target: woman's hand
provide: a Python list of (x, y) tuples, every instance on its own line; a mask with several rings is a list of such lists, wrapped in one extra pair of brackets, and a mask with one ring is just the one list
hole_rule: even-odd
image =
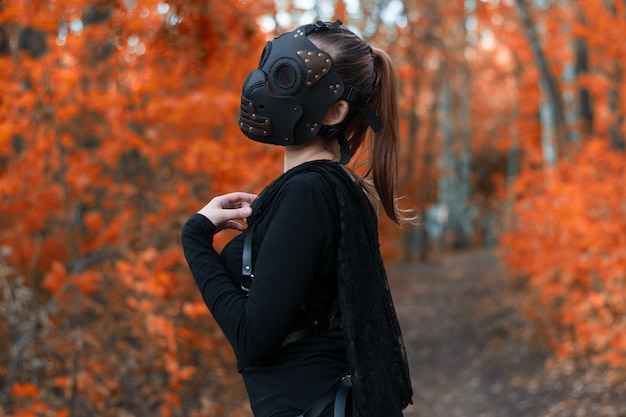
[(233, 229), (241, 231), (244, 230), (243, 225), (234, 220), (244, 220), (252, 214), (252, 210), (249, 205), (256, 199), (257, 195), (241, 192), (235, 192), (215, 197), (197, 213), (204, 216), (216, 226), (216, 233), (224, 229)]

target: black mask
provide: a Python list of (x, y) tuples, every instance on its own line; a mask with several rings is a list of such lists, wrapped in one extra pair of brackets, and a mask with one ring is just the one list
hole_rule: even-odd
[[(358, 111), (363, 107), (363, 99), (355, 88), (346, 86), (334, 69), (331, 57), (306, 38), (308, 34), (315, 31), (334, 30), (338, 32), (341, 21), (330, 24), (320, 22), (304, 26), (282, 35), (267, 43), (261, 57), (258, 69), (250, 73), (243, 86), (239, 124), (242, 131), (249, 138), (260, 142), (284, 146), (303, 144), (319, 135), (328, 136), (328, 126), (322, 129), (322, 119), (333, 103), (340, 99), (345, 99), (353, 103), (359, 101)], [(376, 120), (372, 127), (377, 131), (381, 124), (365, 103), (366, 108)]]

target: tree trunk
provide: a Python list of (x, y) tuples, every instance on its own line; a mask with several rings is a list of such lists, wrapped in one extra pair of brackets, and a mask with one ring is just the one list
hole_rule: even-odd
[(622, 106), (621, 87), (623, 83), (623, 69), (619, 62), (615, 62), (612, 77), (613, 85), (609, 92), (609, 108), (614, 117), (609, 127), (609, 139), (611, 148), (620, 151), (624, 151), (626, 147), (622, 128), (624, 124), (624, 118)]
[[(593, 133), (593, 111), (591, 103), (591, 97), (588, 88), (584, 87), (578, 87), (578, 105), (581, 124), (581, 128), (583, 135), (587, 136)], [(577, 78), (587, 74), (588, 72), (588, 57), (587, 44), (583, 38), (577, 38), (575, 41), (575, 51), (576, 55), (575, 60), (575, 70)]]
[[(415, 162), (418, 158), (418, 138), (420, 123), (420, 119), (416, 109), (418, 97), (417, 91), (419, 91), (419, 82), (416, 78), (413, 82), (415, 87), (411, 100), (408, 115), (409, 123), (406, 141), (406, 149), (402, 152), (405, 156), (404, 163), (405, 168), (403, 177), (399, 180), (399, 186), (401, 187), (411, 182), (414, 178), (418, 178), (415, 165)], [(404, 258), (407, 262), (411, 260), (415, 245), (417, 229), (409, 228), (403, 231), (404, 241), (405, 241), (404, 250)], [(417, 189), (424, 188), (423, 184), (419, 180)], [(425, 242), (417, 242), (422, 245)]]
[[(609, 109), (613, 115), (613, 119), (609, 127), (609, 142), (612, 149), (620, 151), (624, 151), (626, 147), (622, 128), (624, 124), (624, 118), (622, 100), (621, 89), (623, 82), (624, 69), (620, 61), (616, 59), (613, 64), (613, 68), (610, 77), (612, 81), (612, 86), (609, 90), (608, 95), (608, 101)], [(605, 5), (609, 10), (613, 17), (617, 18), (617, 9), (616, 5), (613, 1), (607, 0)]]
[[(525, 0), (515, 0), (525, 34), (529, 43), (535, 62), (540, 72), (542, 88), (547, 96), (547, 100), (546, 107), (541, 110), (545, 112), (545, 115), (550, 121), (556, 135), (557, 147), (554, 157), (556, 158), (557, 152), (563, 149), (568, 142), (567, 132), (562, 102), (557, 81), (550, 70), (544, 53), (543, 52), (535, 25), (530, 17)], [(548, 152), (547, 157), (548, 161), (553, 157)], [(544, 147), (544, 150), (550, 151), (549, 147)]]
[[(439, 128), (443, 135), (442, 148), (438, 159), (439, 177), (437, 185), (438, 193), (438, 204), (446, 213), (450, 213), (451, 206), (456, 206), (455, 179), (454, 130), (452, 116), (452, 89), (449, 79), (443, 86), (439, 101), (439, 105), (438, 112), (440, 120)], [(456, 216), (446, 216), (445, 222), (442, 222), (442, 235), (441, 237), (445, 247), (447, 247), (447, 235), (453, 221), (449, 218)]]
[(456, 72), (454, 79), (455, 87), (451, 93), (453, 104), (451, 119), (454, 125), (452, 157), (451, 161), (453, 166), (450, 201), (449, 206), (451, 234), (453, 238), (452, 244), (455, 249), (465, 249), (469, 244), (473, 233), (472, 214), (470, 203), (471, 181), (471, 163), (472, 159), (470, 122), (471, 94), (470, 85), (471, 79), (467, 61), (465, 55), (468, 45), (467, 25), (468, 17), (472, 14), (466, 2), (458, 23), (460, 35), (458, 45), (454, 51), (457, 65), (455, 66)]
[(416, 111), (419, 87), (419, 81), (414, 79), (414, 89), (413, 94), (411, 97), (410, 109), (408, 113), (408, 122), (409, 120), (406, 142), (406, 150), (402, 152), (405, 156), (404, 164), (405, 166), (405, 171), (403, 177), (400, 182), (401, 187), (415, 177), (416, 173), (415, 162), (417, 159), (419, 150), (418, 147), (418, 139), (420, 124), (420, 118)]

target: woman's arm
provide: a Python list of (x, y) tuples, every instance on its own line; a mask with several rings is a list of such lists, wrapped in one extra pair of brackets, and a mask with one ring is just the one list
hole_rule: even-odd
[(250, 363), (267, 357), (278, 349), (285, 335), (289, 330), (307, 296), (320, 256), (337, 221), (331, 192), (320, 182), (294, 180), (286, 184), (276, 203), (276, 208), (261, 242), (253, 269), (254, 277), (251, 289), (247, 298), (228, 276), (212, 244), (213, 235), (217, 229), (206, 217), (197, 214), (191, 217), (183, 229), (183, 244), (187, 260), (205, 302), (232, 345), (239, 361)]

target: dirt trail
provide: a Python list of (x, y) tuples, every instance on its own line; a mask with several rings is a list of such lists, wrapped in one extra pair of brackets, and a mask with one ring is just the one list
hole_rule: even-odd
[(426, 264), (402, 264), (390, 270), (390, 282), (403, 331), (412, 373), (414, 392), (414, 404), (405, 410), (405, 417), (575, 417), (626, 416), (626, 387), (623, 383), (607, 386), (605, 381), (599, 381), (601, 375), (588, 372), (584, 375), (561, 369), (548, 372), (544, 365), (546, 358), (539, 349), (539, 342), (534, 350), (529, 326), (520, 316), (514, 290), (510, 285), (494, 250), (481, 249), (444, 255)]

